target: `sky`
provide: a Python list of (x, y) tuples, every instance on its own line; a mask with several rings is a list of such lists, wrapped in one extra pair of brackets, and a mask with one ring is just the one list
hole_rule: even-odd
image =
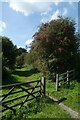
[(57, 19), (59, 15), (62, 15), (64, 17), (70, 17), (70, 18), (75, 20), (76, 24), (75, 27), (77, 32), (78, 30), (78, 18), (80, 18), (79, 11), (80, 7), (78, 9), (78, 6), (80, 6), (80, 1), (79, 3), (78, 0), (73, 1), (75, 2), (68, 0), (64, 2), (64, 0), (57, 0), (53, 2), (53, 0), (50, 0), (50, 2), (48, 2), (49, 0), (16, 0), (0, 0), (1, 1), (0, 4), (0, 35), (6, 36), (7, 37), (11, 39), (14, 45), (17, 45), (17, 47), (21, 47), (25, 48), (26, 45), (29, 46), (33, 39), (32, 37), (37, 31), (39, 27), (42, 23), (48, 22), (52, 20)]

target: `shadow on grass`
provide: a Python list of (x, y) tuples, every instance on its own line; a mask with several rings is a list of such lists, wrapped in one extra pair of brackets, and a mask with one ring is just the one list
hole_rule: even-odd
[(46, 103), (53, 104), (56, 102), (54, 100), (47, 96), (45, 96), (45, 99)]
[(12, 74), (16, 75), (21, 76), (27, 77), (32, 75), (33, 74), (38, 73), (40, 72), (36, 69), (30, 69), (32, 70), (27, 70), (23, 71), (19, 70), (16, 70), (12, 73), (4, 74), (3, 73), (2, 80), (2, 85), (7, 85), (17, 83), (19, 82), (16, 77), (12, 76)]
[(68, 99), (66, 98), (62, 98), (59, 100), (54, 100), (54, 98), (49, 97), (51, 96), (47, 96), (45, 97), (49, 100), (47, 101), (50, 101), (51, 104), (52, 102), (55, 103), (59, 104), (60, 103)]
[(26, 71), (28, 70), (24, 71), (18, 70), (17, 72), (17, 70), (13, 72), (13, 74), (26, 77), (31, 76), (31, 75), (39, 72), (37, 69), (32, 69), (30, 70)]
[(4, 76), (2, 80), (2, 85), (7, 85), (17, 83), (18, 81), (14, 76), (10, 75), (6, 76)]
[(58, 104), (68, 99), (66, 98), (60, 98), (62, 99), (58, 100)]

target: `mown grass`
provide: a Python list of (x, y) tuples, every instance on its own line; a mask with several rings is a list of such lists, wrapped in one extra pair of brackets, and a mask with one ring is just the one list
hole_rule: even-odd
[(38, 80), (42, 75), (42, 73), (41, 73), (35, 69), (31, 68), (32, 69), (27, 68), (29, 69), (25, 68), (21, 68), (23, 69), (16, 69), (14, 73), (12, 75), (16, 78), (18, 82), (24, 82), (32, 80)]
[(17, 109), (16, 115), (15, 115), (11, 112), (9, 112), (7, 111), (6, 115), (2, 117), (4, 118), (1, 119), (6, 120), (21, 120), (19, 119), (23, 120), (27, 120), (27, 118), (71, 118), (69, 114), (61, 108), (50, 99), (46, 97), (43, 97), (36, 100), (32, 100), (34, 101), (28, 103), (27, 105), (22, 107), (21, 109)]
[(16, 68), (14, 72), (13, 71), (11, 75), (4, 76), (4, 79), (1, 81), (3, 81), (3, 85), (9, 84), (7, 85), (17, 83), (30, 81), (31, 80), (35, 80), (39, 79), (42, 75), (42, 73), (41, 73), (36, 69), (34, 69), (34, 68), (30, 66), (30, 68), (28, 65), (27, 67), (19, 69)]

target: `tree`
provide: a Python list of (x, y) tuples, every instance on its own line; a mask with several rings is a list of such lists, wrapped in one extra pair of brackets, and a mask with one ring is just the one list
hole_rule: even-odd
[(20, 48), (22, 47), (16, 49), (17, 56), (19, 56), (23, 53), (27, 53), (27, 50), (24, 48)]
[(78, 49), (77, 48), (76, 61), (76, 68), (78, 72), (78, 75), (77, 75), (79, 78), (79, 82), (80, 80), (80, 31), (78, 31), (75, 35), (76, 37)]
[(25, 57), (27, 53), (27, 50), (24, 48), (19, 47), (21, 48), (17, 48), (17, 45), (16, 47), (16, 65), (21, 68), (25, 63)]
[(33, 39), (34, 39), (31, 47), (31, 51), (30, 52), (35, 55), (33, 56), (35, 57), (34, 62), (38, 61), (36, 66), (40, 67), (42, 66), (41, 70), (47, 73), (51, 75), (50, 76), (54, 74), (52, 73), (61, 73), (65, 71), (73, 68), (74, 66), (75, 61), (74, 57), (75, 58), (77, 46), (76, 46), (75, 29), (74, 25), (75, 25), (74, 21), (68, 18), (59, 17), (57, 20), (53, 20), (47, 23), (42, 24), (39, 29), (38, 32), (35, 33), (33, 37)]
[(11, 40), (10, 42), (10, 39), (6, 37), (2, 36), (4, 37), (1, 37), (2, 41), (2, 65), (10, 68), (11, 69), (13, 69), (16, 61), (16, 55), (15, 48), (12, 42)]
[(26, 53), (23, 53), (19, 56), (17, 56), (16, 61), (17, 66), (21, 67), (20, 68), (24, 65), (25, 61), (25, 59)]

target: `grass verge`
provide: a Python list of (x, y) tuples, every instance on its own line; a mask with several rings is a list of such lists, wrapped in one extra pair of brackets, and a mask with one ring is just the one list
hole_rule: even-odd
[(27, 118), (71, 118), (69, 114), (61, 108), (50, 99), (46, 97), (41, 97), (43, 98), (39, 98), (36, 102), (36, 100), (33, 101), (28, 103), (27, 106), (22, 107), (21, 109), (17, 109), (16, 115), (15, 116), (12, 112), (8, 112), (7, 110), (7, 114), (4, 116), (3, 116), (2, 120), (27, 120)]
[(63, 87), (58, 91), (55, 90), (55, 83), (48, 80), (47, 79), (46, 89), (47, 93), (53, 97), (59, 100), (66, 98), (65, 102), (64, 100), (63, 103), (74, 110), (78, 112), (80, 112), (80, 104), (79, 106), (80, 98), (79, 89), (80, 83), (79, 83), (75, 81), (76, 82), (71, 82), (71, 84), (69, 88), (63, 88)]

